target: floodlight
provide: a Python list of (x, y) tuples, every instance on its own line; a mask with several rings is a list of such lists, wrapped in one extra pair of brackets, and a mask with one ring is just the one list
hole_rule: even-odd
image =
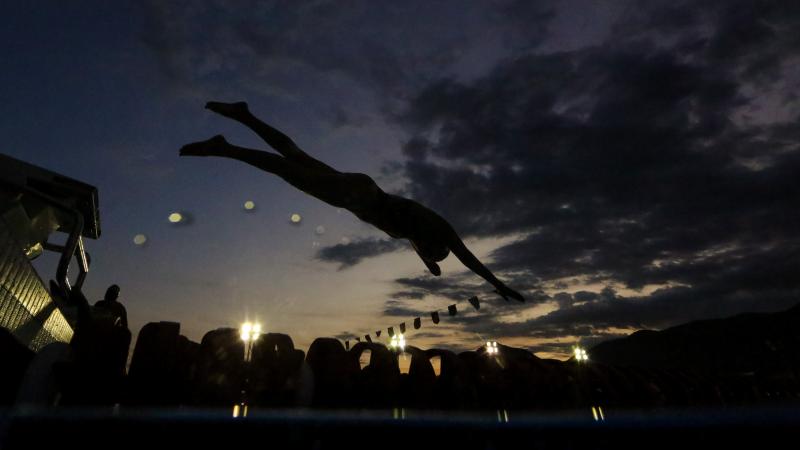
[(395, 350), (404, 351), (406, 344), (405, 338), (403, 334), (395, 334), (391, 339), (389, 344), (391, 348)]

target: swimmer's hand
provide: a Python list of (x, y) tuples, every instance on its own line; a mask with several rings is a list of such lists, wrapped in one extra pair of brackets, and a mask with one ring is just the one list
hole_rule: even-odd
[(433, 275), (437, 277), (441, 275), (441, 270), (437, 263), (429, 261), (422, 259), (425, 264), (429, 270)]
[(526, 302), (523, 296), (514, 290), (508, 287), (501, 283), (501, 284), (496, 286), (495, 292), (501, 296), (507, 301), (508, 301), (510, 297), (520, 302)]

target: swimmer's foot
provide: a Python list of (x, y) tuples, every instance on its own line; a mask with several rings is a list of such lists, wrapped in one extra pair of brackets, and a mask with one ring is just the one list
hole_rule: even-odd
[(229, 144), (222, 135), (217, 135), (207, 140), (188, 144), (182, 147), (179, 152), (180, 156), (220, 156), (224, 154)]
[(226, 103), (210, 101), (212, 102), (207, 102), (205, 108), (223, 116), (234, 119), (240, 119), (249, 116), (250, 114), (247, 103), (245, 102)]

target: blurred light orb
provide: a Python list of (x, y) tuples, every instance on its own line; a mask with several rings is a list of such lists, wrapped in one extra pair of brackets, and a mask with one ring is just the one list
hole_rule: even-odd
[(177, 212), (172, 212), (168, 217), (169, 222), (174, 223), (178, 223), (182, 221), (183, 219), (183, 215)]
[(144, 245), (147, 241), (147, 237), (143, 234), (138, 234), (134, 236), (133, 240), (134, 244), (139, 245)]
[(249, 211), (254, 209), (255, 207), (255, 203), (252, 201), (249, 200), (244, 203), (244, 209)]
[(321, 235), (325, 233), (326, 230), (324, 226), (320, 225), (316, 227), (315, 231), (317, 235)]
[(290, 218), (291, 222), (296, 224), (301, 222), (302, 218), (299, 214), (295, 213), (290, 216)]

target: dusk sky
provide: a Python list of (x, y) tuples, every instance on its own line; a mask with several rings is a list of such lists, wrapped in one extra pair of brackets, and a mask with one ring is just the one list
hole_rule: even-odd
[[(95, 185), (99, 190), (102, 237), (86, 243), (93, 260), (85, 291), (98, 301), (109, 284), (119, 283), (134, 334), (148, 321), (178, 321), (187, 337), (199, 341), (206, 331), (254, 318), (267, 331), (288, 333), (304, 350), (319, 335), (352, 339), (406, 321), (408, 343), (422, 347), (475, 348), (488, 339), (529, 349), (544, 357), (563, 357), (578, 340), (587, 345), (644, 328), (659, 329), (691, 320), (721, 317), (747, 311), (777, 311), (800, 303), (800, 2), (718, 1), (368, 1), (3, 2), (0, 8), (0, 152)], [(289, 135), (307, 152), (341, 171), (369, 173), (384, 190), (415, 199), (447, 218), (469, 246), (499, 278), (528, 298), (528, 303), (506, 302), (451, 255), (442, 265), (442, 277), (432, 277), (406, 241), (396, 241), (352, 215), (302, 193), (279, 178), (234, 160), (178, 157), (181, 145), (223, 133), (232, 144), (269, 150), (251, 131), (202, 108), (207, 100), (248, 101), (252, 112)], [(56, 258), (49, 254), (34, 263), (44, 276), (54, 276)], [(187, 224), (171, 224), (167, 217), (178, 210), (192, 219)], [(474, 312), (465, 300), (478, 295), (483, 307)], [(433, 326), (428, 313), (440, 310), (443, 322)], [(459, 303), (459, 315), (447, 318), (447, 305)], [(422, 315), (422, 329), (410, 330), (413, 318)], [(148, 237), (145, 246), (133, 244), (137, 233)]]

